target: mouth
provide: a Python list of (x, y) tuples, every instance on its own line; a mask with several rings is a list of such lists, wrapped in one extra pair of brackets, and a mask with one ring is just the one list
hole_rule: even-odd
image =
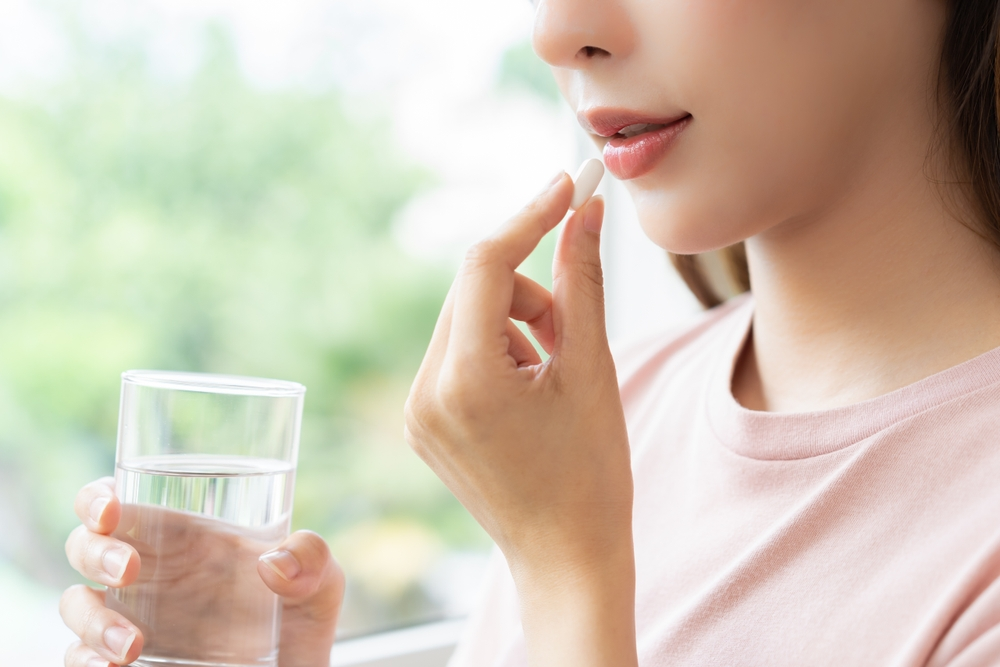
[(645, 123), (637, 123), (625, 127), (617, 131), (612, 137), (615, 138), (630, 138), (644, 133), (661, 129), (666, 126), (665, 124)]
[(667, 117), (651, 117), (625, 110), (602, 108), (592, 108), (578, 114), (579, 123), (602, 143), (605, 165), (620, 181), (637, 178), (651, 171), (666, 155), (678, 136), (690, 123), (693, 119), (690, 113), (680, 113)]

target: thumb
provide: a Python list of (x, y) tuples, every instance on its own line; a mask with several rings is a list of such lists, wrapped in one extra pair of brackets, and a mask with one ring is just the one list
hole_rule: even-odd
[(280, 643), (281, 667), (303, 667), (328, 663), (344, 591), (344, 576), (322, 537), (309, 531), (297, 531), (275, 549), (262, 555), (258, 564), (258, 572), (266, 585), (283, 598), (283, 610)]
[(581, 354), (590, 356), (608, 350), (605, 320), (604, 287), (600, 250), (600, 234), (605, 208), (603, 197), (595, 196), (582, 208), (569, 218), (558, 240), (553, 266), (553, 324), (555, 331), (557, 355), (574, 357)]

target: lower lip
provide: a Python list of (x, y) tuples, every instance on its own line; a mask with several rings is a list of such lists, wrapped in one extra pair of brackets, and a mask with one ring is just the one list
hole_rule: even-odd
[(603, 155), (605, 166), (617, 179), (626, 180), (637, 178), (651, 171), (669, 150), (677, 136), (686, 128), (692, 117), (687, 116), (657, 130), (637, 135), (629, 138), (614, 137), (604, 146)]

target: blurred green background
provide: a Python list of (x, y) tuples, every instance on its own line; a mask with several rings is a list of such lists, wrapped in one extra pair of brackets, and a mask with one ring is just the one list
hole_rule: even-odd
[[(349, 592), (341, 632), (351, 634), (441, 617), (450, 613), (436, 574), (442, 568), (479, 567), (491, 542), (402, 441), (402, 405), (449, 284), (453, 267), (414, 258), (401, 250), (391, 235), (392, 218), (411, 197), (435, 185), (434, 172), (403, 157), (376, 113), (362, 122), (345, 111), (345, 99), (336, 91), (264, 91), (243, 80), (226, 30), (217, 27), (205, 32), (205, 54), (194, 76), (172, 81), (154, 75), (142, 49), (129, 41), (93, 41), (67, 21), (72, 69), (57, 82), (16, 97), (0, 97), (0, 508), (0, 556), (36, 581), (57, 589), (78, 580), (65, 562), (62, 542), (76, 523), (71, 502), (81, 484), (112, 473), (120, 372), (134, 367), (242, 374), (296, 380), (308, 386), (294, 522), (324, 534), (349, 573)], [(509, 51), (497, 76), (497, 88), (516, 86), (551, 101), (555, 91), (546, 69), (523, 43)], [(547, 284), (550, 241), (529, 262), (528, 274)]]

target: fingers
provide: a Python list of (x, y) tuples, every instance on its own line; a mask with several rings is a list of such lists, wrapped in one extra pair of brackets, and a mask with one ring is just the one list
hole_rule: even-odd
[(90, 483), (83, 487), (78, 493), (75, 500), (74, 508), (77, 515), (83, 523), (90, 531), (101, 534), (110, 534), (117, 526), (121, 516), (121, 506), (115, 495), (114, 488), (114, 477), (105, 477)]
[(582, 210), (575, 213), (567, 222), (557, 244), (553, 274), (553, 315), (557, 354), (564, 357), (582, 354), (592, 357), (595, 352), (607, 350), (603, 279), (600, 252), (600, 229), (604, 211), (603, 197), (594, 196)]
[(122, 587), (134, 582), (138, 576), (140, 568), (140, 556), (133, 547), (108, 536), (91, 532), (84, 526), (80, 526), (71, 532), (65, 546), (67, 556), (72, 567), (90, 580), (112, 587)]
[(428, 348), (415, 379), (414, 386), (418, 386), (429, 378), (434, 376), (446, 352), (448, 343), (452, 317), (455, 287), (453, 283), (446, 297), (434, 329)]
[(478, 363), (480, 359), (498, 358), (507, 355), (506, 327), (512, 303), (516, 269), (545, 235), (559, 223), (567, 211), (573, 188), (571, 179), (563, 173), (552, 185), (517, 215), (512, 218), (492, 237), (474, 246), (469, 252), (456, 281), (454, 309), (451, 326), (448, 353), (467, 363)]
[(278, 548), (262, 555), (258, 564), (258, 572), (267, 586), (284, 599), (280, 652), (282, 667), (304, 667), (328, 663), (345, 585), (343, 572), (332, 557), (328, 547), (321, 537), (309, 531), (298, 531), (287, 538)]
[[(83, 524), (72, 532), (66, 542), (67, 557), (74, 568), (89, 579), (110, 586), (123, 586), (134, 581), (139, 571), (139, 558), (132, 547), (107, 536), (117, 528), (121, 518), (121, 505), (115, 495), (113, 478), (106, 477), (86, 485), (78, 493), (73, 507)], [(142, 637), (138, 630), (121, 615), (104, 607), (104, 591), (97, 591), (84, 586), (73, 586), (64, 593), (60, 605), (60, 612), (66, 625), (84, 641), (71, 645), (65, 656), (65, 666), (70, 667), (92, 667), (127, 664), (139, 656), (142, 645)]]
[(494, 235), (487, 240), (487, 248), (481, 249), (492, 253), (487, 259), (505, 263), (511, 272), (516, 269), (536, 247), (541, 239), (559, 223), (566, 214), (573, 191), (573, 181), (563, 172), (558, 175), (541, 193), (517, 214), (506, 222)]
[[(275, 549), (264, 554), (259, 558), (258, 571), (266, 585), (280, 596), (304, 602), (310, 600), (325, 587), (332, 588), (323, 593), (333, 593), (342, 588), (342, 573), (333, 559), (326, 542), (316, 533), (309, 531), (297, 531), (291, 535)], [(317, 598), (314, 602), (339, 609), (339, 596)]]
[(74, 645), (66, 654), (66, 665), (90, 665), (82, 659), (94, 653), (99, 657), (115, 665), (127, 664), (137, 659), (141, 651), (143, 639), (139, 630), (121, 615), (105, 607), (105, 593), (82, 585), (77, 585), (65, 590), (60, 602), (60, 613), (66, 625), (81, 639), (82, 645)]
[[(412, 384), (404, 406), (404, 420), (406, 424), (414, 423), (417, 415), (422, 413), (432, 394), (431, 389), (434, 385), (447, 349), (452, 316), (455, 287), (453, 283), (446, 297), (434, 329), (430, 343)], [(409, 444), (413, 442), (410, 438), (410, 429), (404, 427), (404, 436)]]
[(79, 642), (74, 642), (67, 650), (64, 660), (65, 667), (109, 667), (110, 663), (105, 659), (101, 657), (99, 653)]
[(514, 287), (509, 318), (525, 322), (532, 334), (546, 352), (551, 354), (554, 343), (554, 334), (552, 316), (552, 297), (550, 291), (520, 273), (514, 273)]
[(508, 320), (507, 331), (507, 336), (509, 340), (508, 355), (512, 357), (517, 367), (527, 366), (541, 364), (541, 359), (537, 351), (524, 334), (518, 328), (513, 321)]

